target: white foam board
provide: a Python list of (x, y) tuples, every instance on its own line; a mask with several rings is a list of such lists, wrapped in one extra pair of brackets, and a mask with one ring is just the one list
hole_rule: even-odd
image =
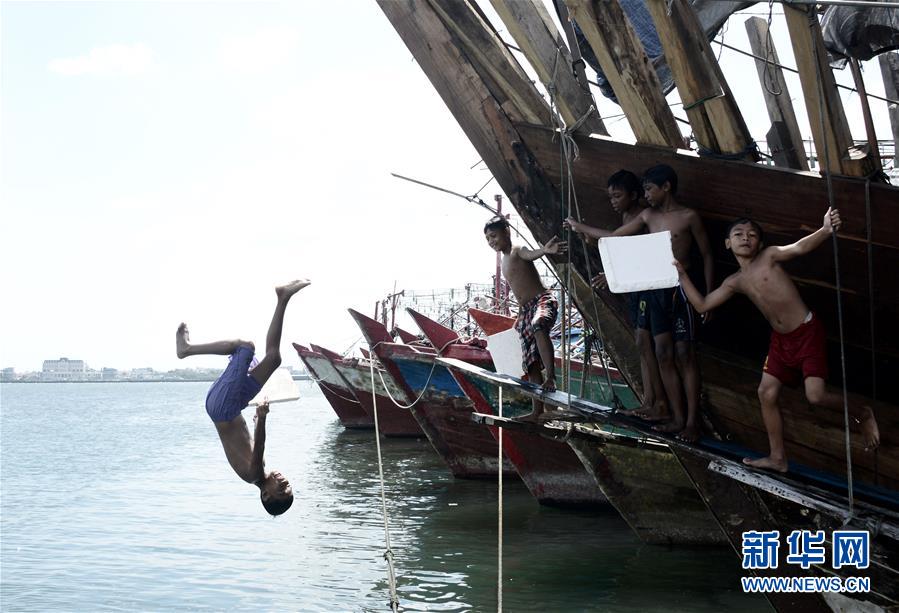
[(523, 376), (521, 343), (519, 333), (513, 328), (487, 337), (488, 347), (497, 373), (505, 374), (519, 378)]
[(599, 242), (599, 249), (609, 290), (614, 293), (621, 293), (675, 287), (680, 283), (677, 270), (672, 263), (674, 259), (671, 243), (671, 236), (669, 231), (632, 236), (603, 238)]
[(270, 403), (286, 402), (296, 400), (300, 398), (299, 388), (293, 379), (290, 372), (287, 368), (278, 368), (272, 375), (259, 392), (248, 404), (252, 406), (258, 406), (267, 398)]

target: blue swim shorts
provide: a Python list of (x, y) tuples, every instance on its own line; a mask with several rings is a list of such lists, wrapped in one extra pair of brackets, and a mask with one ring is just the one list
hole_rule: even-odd
[(254, 357), (253, 350), (246, 346), (240, 346), (232, 354), (228, 365), (223, 373), (213, 384), (209, 390), (206, 400), (206, 410), (212, 420), (218, 422), (225, 422), (233, 420), (247, 405), (262, 387), (249, 373)]

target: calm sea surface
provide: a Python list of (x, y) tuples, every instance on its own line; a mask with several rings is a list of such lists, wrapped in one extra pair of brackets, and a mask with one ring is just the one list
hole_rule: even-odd
[[(260, 506), (257, 489), (240, 481), (229, 468), (213, 427), (202, 407), (208, 383), (3, 384), (0, 390), (2, 414), (2, 511), (0, 519), (0, 605), (3, 611), (186, 610), (389, 611), (384, 531), (373, 433), (345, 432), (316, 386), (301, 382), (302, 400), (273, 406), (268, 422), (267, 467), (280, 469), (292, 482), (298, 497), (287, 514), (272, 520)], [(674, 549), (642, 545), (613, 512), (569, 511), (538, 506), (521, 484), (506, 480), (504, 495), (504, 611), (768, 611), (765, 600), (740, 593), (738, 557), (726, 549)], [(388, 511), (402, 608), (407, 611), (496, 611), (498, 496), (496, 482), (455, 481), (425, 441), (382, 441)]]

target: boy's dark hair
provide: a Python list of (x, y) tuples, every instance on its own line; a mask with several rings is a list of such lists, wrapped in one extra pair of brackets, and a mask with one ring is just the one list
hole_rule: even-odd
[(496, 215), (487, 222), (484, 227), (484, 233), (490, 230), (498, 230), (510, 227), (509, 221), (505, 217), (500, 215)]
[(764, 243), (764, 232), (761, 226), (755, 221), (747, 217), (743, 217), (733, 221), (728, 227), (726, 233), (726, 238), (729, 238), (733, 229), (738, 225), (745, 224), (750, 224), (757, 233), (759, 238), (759, 243)]
[(623, 169), (616, 172), (610, 176), (607, 183), (607, 187), (612, 188), (619, 188), (624, 190), (628, 193), (636, 192), (639, 195), (642, 191), (642, 184), (639, 178), (633, 172)]
[(675, 171), (669, 165), (661, 164), (652, 167), (646, 170), (643, 177), (643, 184), (650, 183), (662, 187), (666, 181), (670, 186), (670, 194), (676, 195), (678, 180)]
[(275, 516), (282, 514), (288, 510), (292, 506), (294, 499), (293, 493), (289, 498), (277, 498), (271, 497), (267, 500), (261, 498), (264, 492), (260, 491), (260, 498), (263, 506), (270, 515)]

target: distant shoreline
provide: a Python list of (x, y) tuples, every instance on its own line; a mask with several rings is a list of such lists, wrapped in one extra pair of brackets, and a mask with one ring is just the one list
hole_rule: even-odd
[[(86, 383), (108, 384), (111, 383), (183, 383), (206, 382), (213, 382), (217, 378), (188, 379), (174, 378), (166, 378), (162, 379), (128, 379), (106, 380), (83, 380), (61, 381), (22, 380), (10, 381), (0, 381), (0, 385), (11, 384), (38, 384), (42, 383), (59, 384)], [(305, 381), (312, 380), (310, 376), (298, 376), (292, 377), (296, 381)]]

